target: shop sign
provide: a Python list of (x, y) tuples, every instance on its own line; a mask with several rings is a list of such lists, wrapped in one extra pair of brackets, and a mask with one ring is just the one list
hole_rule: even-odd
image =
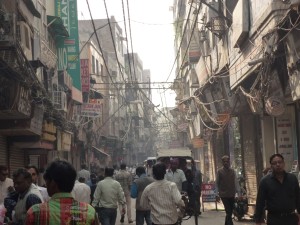
[(81, 91), (81, 80), (80, 71), (79, 50), (78, 23), (77, 12), (77, 1), (73, 0), (55, 0), (55, 14), (62, 19), (64, 25), (69, 33), (69, 38), (59, 37), (57, 41), (58, 51), (58, 69), (63, 70), (67, 69), (71, 77), (72, 77), (73, 85), (77, 90)]
[(43, 123), (43, 131), (51, 134), (55, 134), (56, 132), (56, 127), (53, 122), (49, 122), (45, 121)]
[(44, 121), (43, 124), (41, 139), (45, 141), (54, 142), (56, 139), (56, 135), (55, 137), (56, 131), (56, 126), (52, 123), (54, 122), (50, 122)]
[(87, 59), (81, 59), (80, 62), (81, 73), (82, 91), (83, 92), (89, 93), (90, 89), (90, 81), (89, 64), (89, 60)]
[(217, 118), (216, 119), (218, 123), (222, 126), (226, 124), (230, 119), (230, 114), (225, 113), (223, 114), (218, 114)]
[(284, 156), (286, 164), (286, 168), (290, 171), (291, 165), (292, 161), (293, 163), (294, 157), (294, 153), (293, 148), (294, 150), (293, 139), (293, 133), (292, 122), (291, 118), (287, 115), (286, 116), (282, 116), (276, 119), (277, 135), (277, 145), (278, 153), (282, 154)]
[(72, 134), (68, 132), (62, 132), (62, 150), (66, 151), (70, 151), (71, 149), (71, 140)]
[(197, 148), (195, 149), (199, 148), (203, 148), (204, 147), (204, 143), (206, 143), (203, 141), (205, 140), (199, 137), (196, 137), (192, 139), (192, 142), (193, 148)]
[(215, 202), (216, 200), (216, 191), (215, 184), (204, 183), (203, 185), (202, 183), (202, 193), (201, 191), (202, 197), (202, 202)]
[(87, 103), (83, 103), (81, 111), (82, 115), (82, 116), (87, 117), (100, 117), (101, 115), (102, 109), (102, 105), (100, 104)]

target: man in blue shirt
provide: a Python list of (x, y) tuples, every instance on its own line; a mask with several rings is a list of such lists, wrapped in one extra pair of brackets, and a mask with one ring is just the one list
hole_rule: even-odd
[(151, 215), (150, 211), (150, 207), (146, 209), (141, 207), (140, 202), (141, 196), (146, 186), (147, 186), (155, 180), (151, 177), (146, 176), (145, 168), (141, 166), (136, 168), (136, 174), (139, 178), (134, 181), (131, 186), (131, 196), (132, 198), (136, 198), (136, 225), (143, 225), (144, 223), (144, 218), (147, 224), (147, 225), (151, 225), (152, 223), (150, 215)]

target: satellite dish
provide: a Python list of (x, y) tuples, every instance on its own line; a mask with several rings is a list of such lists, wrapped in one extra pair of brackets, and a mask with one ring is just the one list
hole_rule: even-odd
[(282, 98), (276, 96), (272, 96), (268, 98), (265, 103), (265, 107), (266, 111), (269, 115), (277, 117), (278, 116), (282, 115), (285, 111), (285, 104)]

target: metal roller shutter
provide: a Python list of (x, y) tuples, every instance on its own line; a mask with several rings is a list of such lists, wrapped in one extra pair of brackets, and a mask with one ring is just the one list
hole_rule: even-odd
[(254, 116), (242, 116), (241, 119), (242, 125), (241, 127), (243, 135), (243, 153), (244, 167), (245, 181), (247, 192), (249, 203), (251, 204), (255, 203), (256, 199), (257, 191), (257, 174), (256, 163), (255, 144), (253, 140), (255, 140), (255, 121), (253, 117)]
[(6, 137), (0, 135), (0, 165), (6, 165), (8, 164), (7, 159), (7, 144)]
[(24, 150), (13, 145), (12, 145), (8, 148), (10, 148), (10, 170), (11, 174), (17, 169), (25, 166), (25, 157)]

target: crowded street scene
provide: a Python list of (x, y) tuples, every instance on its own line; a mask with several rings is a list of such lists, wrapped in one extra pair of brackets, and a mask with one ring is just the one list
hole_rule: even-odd
[(0, 0), (0, 225), (234, 225), (300, 225), (300, 53), (300, 0)]

